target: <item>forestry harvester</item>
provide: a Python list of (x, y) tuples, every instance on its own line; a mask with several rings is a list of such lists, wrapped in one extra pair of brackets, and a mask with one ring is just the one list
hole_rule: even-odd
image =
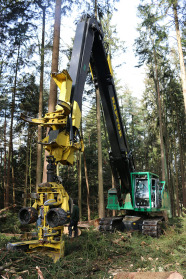
[(41, 125), (49, 129), (48, 135), (42, 142), (49, 154), (47, 172), (47, 182), (39, 184), (37, 193), (33, 193), (31, 198), (36, 199), (31, 208), (22, 208), (19, 213), (19, 218), (22, 224), (27, 224), (36, 222), (43, 213), (43, 217), (38, 227), (38, 239), (19, 243), (13, 243), (9, 244), (9, 248), (13, 249), (19, 247), (32, 249), (37, 247), (48, 248), (53, 248), (58, 254), (63, 255), (64, 251), (64, 246), (63, 235), (64, 225), (68, 223), (71, 212), (72, 202), (62, 184), (62, 179), (55, 175), (56, 164), (61, 163), (64, 165), (72, 165), (74, 160), (74, 152), (78, 150), (83, 151), (83, 142), (79, 132), (81, 119), (82, 105), (82, 97), (88, 69), (90, 64), (91, 71), (95, 87), (99, 88), (111, 149), (109, 153), (111, 167), (115, 184), (115, 188), (111, 188), (108, 192), (108, 203), (107, 208), (111, 210), (124, 210), (126, 215), (100, 219), (100, 231), (112, 231), (116, 229), (125, 229), (140, 230), (145, 234), (157, 236), (161, 233), (161, 224), (164, 219), (164, 211), (170, 216), (170, 205), (168, 193), (165, 188), (165, 182), (161, 182), (156, 174), (149, 172), (135, 172), (133, 157), (128, 145), (123, 125), (117, 98), (110, 61), (107, 56), (103, 39), (103, 32), (101, 26), (95, 18), (87, 15), (83, 17), (77, 26), (69, 71), (64, 70), (60, 73), (52, 73), (53, 78), (60, 90), (59, 97), (55, 112), (48, 113), (41, 119), (30, 119), (23, 115), (21, 116), (24, 120), (37, 125)]

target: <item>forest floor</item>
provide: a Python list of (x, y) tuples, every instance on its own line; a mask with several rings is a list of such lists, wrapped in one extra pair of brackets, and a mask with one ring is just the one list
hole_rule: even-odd
[[(186, 261), (185, 254), (186, 232), (186, 217), (176, 218), (169, 220), (169, 225), (162, 236), (157, 239), (134, 232), (101, 233), (92, 228), (88, 230), (83, 230), (81, 236), (72, 240), (65, 236), (65, 257), (55, 263), (47, 256), (35, 253), (31, 254), (18, 251), (6, 251), (6, 244), (10, 242), (20, 241), (20, 237), (7, 234), (14, 229), (14, 233), (19, 232), (15, 215), (9, 215), (12, 221), (0, 223), (0, 278), (34, 278), (46, 279), (49, 278), (76, 278), (80, 279), (89, 278), (112, 278), (118, 273), (123, 271), (128, 272), (132, 272), (141, 271), (145, 272), (149, 271), (153, 272), (162, 271), (176, 271), (186, 278), (186, 271), (185, 267)], [(41, 270), (41, 277), (38, 275)]]

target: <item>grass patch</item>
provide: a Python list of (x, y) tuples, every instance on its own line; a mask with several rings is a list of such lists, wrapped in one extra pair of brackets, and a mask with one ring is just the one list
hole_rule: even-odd
[[(163, 235), (159, 239), (146, 236), (136, 232), (131, 234), (126, 232), (122, 233), (117, 232), (113, 234), (109, 233), (100, 233), (93, 230), (87, 231), (83, 231), (81, 236), (75, 239), (65, 238), (65, 257), (54, 264), (50, 258), (44, 255), (36, 254), (27, 254), (23, 252), (11, 251), (6, 251), (5, 247), (6, 243), (15, 241), (17, 240), (0, 234), (0, 266), (10, 262), (14, 263), (8, 269), (9, 278), (15, 278), (11, 270), (13, 270), (24, 279), (25, 278), (35, 279), (38, 278), (36, 266), (40, 267), (45, 279), (50, 278), (76, 278), (80, 279), (89, 278), (113, 278), (112, 274), (114, 270), (131, 271), (179, 271), (184, 277), (185, 251), (185, 246), (184, 246), (186, 235), (185, 236), (186, 218), (176, 218), (170, 221), (170, 224)], [(1, 271), (0, 274), (4, 275), (6, 271)]]

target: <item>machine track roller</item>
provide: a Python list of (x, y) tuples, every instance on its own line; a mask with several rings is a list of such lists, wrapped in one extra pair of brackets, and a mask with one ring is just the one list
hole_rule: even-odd
[(145, 235), (147, 235), (155, 237), (159, 237), (161, 235), (162, 229), (161, 231), (161, 226), (163, 218), (164, 217), (157, 219), (147, 219), (143, 221), (142, 228), (142, 233)]
[(102, 218), (99, 223), (99, 231), (108, 231), (113, 232), (115, 230), (123, 231), (124, 229), (124, 224), (122, 222), (123, 218), (122, 216), (120, 217), (114, 217)]

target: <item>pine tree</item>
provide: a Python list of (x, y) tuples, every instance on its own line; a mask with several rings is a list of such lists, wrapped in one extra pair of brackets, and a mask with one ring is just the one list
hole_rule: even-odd
[[(175, 29), (177, 42), (179, 57), (180, 69), (180, 73), (182, 84), (183, 95), (184, 99), (185, 109), (186, 111), (186, 72), (184, 62), (184, 58), (182, 46), (182, 42), (180, 28), (180, 23), (179, 14), (183, 14), (181, 15), (184, 16), (184, 12), (185, 6), (182, 7), (183, 10), (182, 13), (180, 13), (178, 12), (182, 9), (181, 8), (179, 4), (180, 1), (176, 0), (170, 0), (166, 1), (162, 0), (159, 0), (159, 6), (163, 12), (162, 11), (162, 16), (165, 18), (170, 10), (172, 12), (171, 15), (173, 18), (174, 19), (173, 22)], [(171, 20), (172, 22), (172, 17)], [(183, 21), (184, 23), (184, 18)]]
[(165, 180), (166, 178), (166, 174), (165, 170), (166, 160), (164, 148), (164, 140), (163, 142), (164, 135), (163, 133), (164, 127), (162, 115), (162, 98), (160, 90), (160, 65), (159, 60), (164, 52), (165, 52), (167, 47), (166, 44), (166, 40), (167, 36), (165, 30), (159, 26), (158, 22), (158, 18), (156, 14), (153, 14), (152, 5), (139, 5), (138, 9), (143, 20), (140, 27), (138, 29), (141, 36), (136, 40), (136, 44), (137, 48), (136, 51), (140, 58), (140, 64), (143, 64), (145, 62), (150, 66), (150, 70), (149, 75), (153, 77), (156, 94), (156, 98), (159, 126), (160, 139), (161, 157), (162, 179)]

